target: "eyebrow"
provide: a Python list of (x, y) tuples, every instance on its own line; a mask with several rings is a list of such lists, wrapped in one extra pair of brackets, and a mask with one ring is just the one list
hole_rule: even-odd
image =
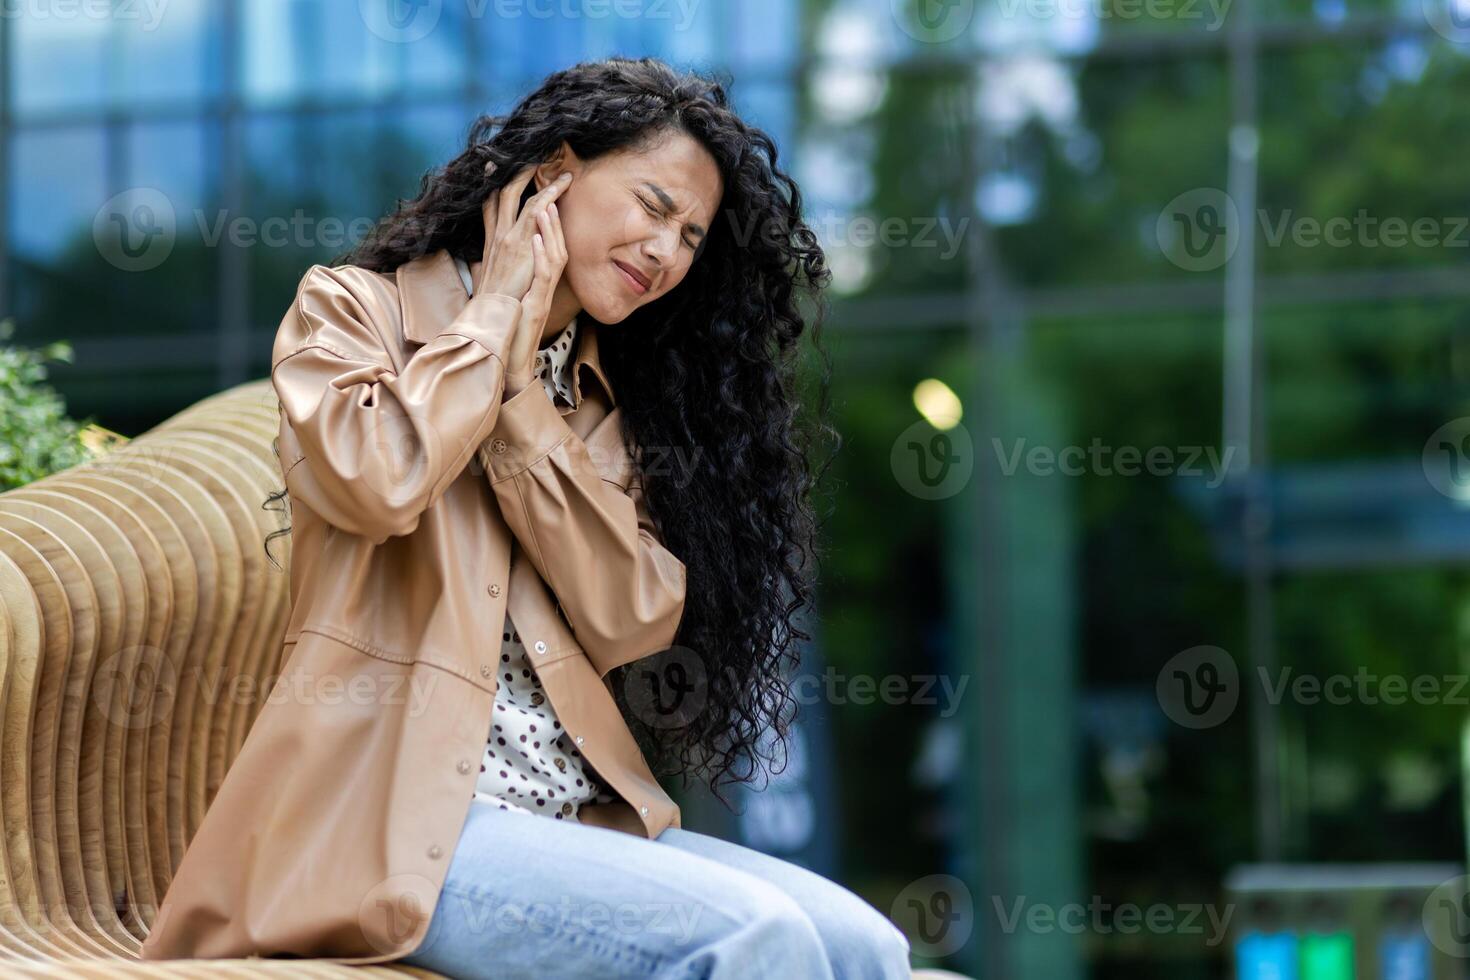
[[(662, 188), (650, 181), (645, 181), (644, 185), (650, 189), (658, 198), (666, 211), (671, 212), (675, 210), (675, 204)], [(687, 224), (688, 229), (703, 238), (708, 234), (703, 226), (692, 222)]]

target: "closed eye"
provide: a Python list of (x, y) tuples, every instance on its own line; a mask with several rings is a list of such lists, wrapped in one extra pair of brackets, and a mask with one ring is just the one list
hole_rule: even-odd
[[(667, 216), (660, 212), (645, 199), (640, 195), (635, 195), (648, 213), (654, 217), (663, 218)], [(686, 237), (682, 239), (683, 243), (692, 250), (697, 250), (698, 243), (692, 242)]]

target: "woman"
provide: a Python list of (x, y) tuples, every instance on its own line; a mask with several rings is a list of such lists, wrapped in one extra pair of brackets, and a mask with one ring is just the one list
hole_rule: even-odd
[[(378, 696), (362, 712), (293, 698), (263, 710), (171, 885), (144, 957), (285, 953), (365, 963), (397, 959), (453, 976), (908, 978), (908, 940), (873, 907), (827, 878), (745, 847), (686, 830), (647, 766), (720, 784), (751, 779), (763, 730), (787, 731), (797, 615), (809, 599), (813, 536), (806, 455), (796, 427), (795, 354), (805, 324), (793, 294), (826, 285), (824, 258), (769, 138), (735, 116), (720, 85), (652, 60), (611, 59), (554, 73), (505, 118), (479, 118), (465, 149), (332, 268), (312, 267), (277, 338), (271, 378), (282, 402), (281, 457), (292, 509), (292, 612), (281, 684), (304, 672), (441, 684), (418, 713)], [(305, 760), (299, 780), (280, 776), (284, 752)], [(301, 816), (330, 811), (330, 832)], [(251, 860), (239, 858), (241, 834), (250, 835)], [(378, 764), (357, 764), (366, 742)], [(293, 872), (306, 862), (327, 879)]]

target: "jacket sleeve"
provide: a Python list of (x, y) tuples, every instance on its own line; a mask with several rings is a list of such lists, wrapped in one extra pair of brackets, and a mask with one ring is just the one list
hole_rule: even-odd
[(469, 305), (395, 372), (363, 300), (377, 286), (361, 281), (353, 269), (313, 265), (302, 278), (294, 304), (281, 323), (273, 346), (271, 380), (281, 405), (281, 463), (289, 495), (333, 526), (382, 544), (389, 536), (408, 535), (466, 465), (494, 424), (502, 401), (504, 376), (502, 357), (519, 316), (520, 300), (494, 293)]
[(484, 467), (505, 519), (532, 563), (557, 598), (575, 637), (603, 677), (615, 667), (671, 647), (685, 606), (686, 565), (662, 545), (646, 507), (636, 473), (625, 487), (601, 473), (587, 444), (569, 427), (540, 384), (532, 384), (504, 401), (489, 437), (479, 450), (478, 459)]

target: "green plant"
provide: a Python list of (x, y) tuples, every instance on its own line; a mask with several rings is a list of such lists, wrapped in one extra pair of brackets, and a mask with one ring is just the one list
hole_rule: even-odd
[(57, 341), (38, 349), (28, 349), (5, 345), (14, 331), (13, 318), (0, 320), (0, 492), (18, 487), (87, 461), (92, 455), (84, 441), (84, 432), (92, 420), (77, 421), (66, 417), (64, 399), (45, 382), (48, 361), (72, 362), (72, 350), (68, 342)]

